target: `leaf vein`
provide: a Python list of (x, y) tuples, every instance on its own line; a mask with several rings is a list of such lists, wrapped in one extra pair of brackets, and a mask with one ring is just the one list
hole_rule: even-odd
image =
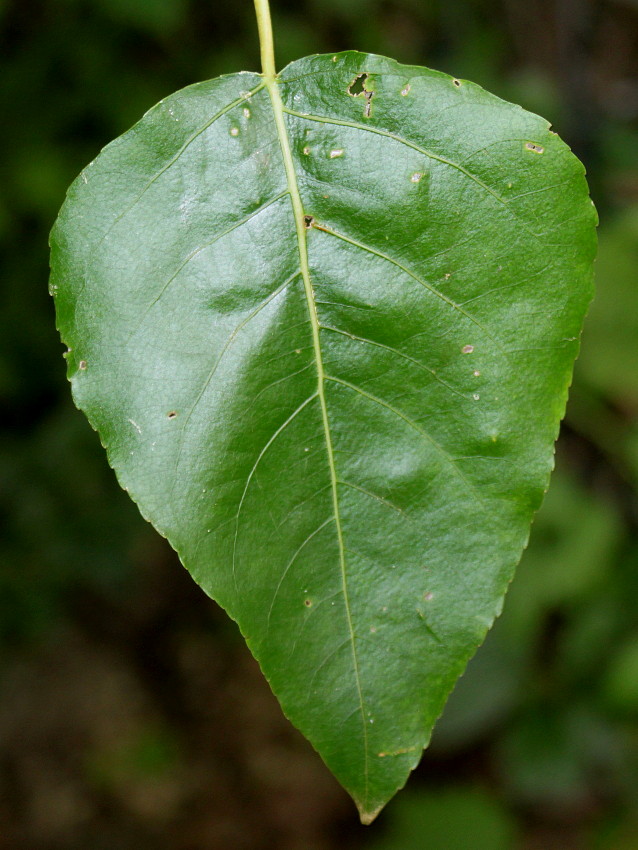
[(335, 655), (351, 643), (349, 638), (340, 643), (329, 652), (322, 661), (315, 669), (308, 685), (307, 694), (307, 701), (309, 701), (311, 697), (311, 690), (318, 675), (321, 671)]
[(325, 378), (319, 330), (319, 322), (310, 273), (306, 234), (305, 213), (299, 187), (284, 115), (285, 110), (276, 78), (266, 79), (266, 83), (271, 99), (274, 118), (279, 138), (294, 215), (301, 268), (311, 324), (317, 371), (317, 393), (321, 408), (332, 491), (335, 521), (339, 551), (339, 559), (347, 622), (352, 653), (352, 662), (361, 718), (363, 752), (364, 794), (364, 807), (368, 807), (369, 789), (369, 746), (359, 662), (349, 598), (345, 551), (341, 521), (334, 453), (325, 390)]
[[(237, 106), (245, 102), (247, 97), (242, 95), (219, 111), (200, 128), (189, 137), (178, 151), (161, 170), (156, 173), (147, 183), (132, 203), (121, 213), (115, 218), (97, 245), (101, 244), (108, 235), (121, 219), (125, 217), (137, 204), (148, 190), (170, 167), (176, 163), (187, 148), (200, 136), (221, 117)], [(246, 95), (251, 97), (264, 88), (265, 84), (262, 82)]]
[(284, 580), (286, 576), (300, 554), (308, 543), (330, 523), (334, 521), (335, 517), (331, 515), (312, 532), (307, 536), (303, 542), (297, 549), (288, 562), (282, 573), (275, 590), (269, 608), (267, 618), (267, 632), (269, 630), (271, 617), (274, 605)]
[(423, 287), (466, 318), (484, 332), (497, 347), (502, 354), (506, 355), (506, 351), (502, 347), (500, 343), (494, 336), (489, 329), (457, 303), (426, 282), (406, 266), (388, 255), (337, 231), (323, 225), (315, 225), (316, 229), (342, 240), (397, 267)]
[(307, 114), (284, 108), (284, 110), (288, 115), (313, 122), (343, 126), (353, 129), (371, 133), (391, 139), (412, 149), (432, 160), (457, 170), (488, 193), (508, 211), (535, 240), (542, 243), (541, 237), (532, 230), (529, 226), (509, 205), (509, 201), (501, 196), (487, 184), (471, 172), (458, 163), (433, 153), (418, 145), (394, 133), (371, 126), (345, 120)]
[(385, 408), (403, 421), (430, 443), (450, 466), (466, 486), (470, 488), (482, 505), (486, 507), (482, 496), (475, 486), (465, 475), (459, 467), (454, 457), (424, 429), (396, 407), (349, 382), (334, 376), (326, 375), (325, 379), (341, 385), (359, 394), (370, 401)]
[(235, 590), (240, 591), (237, 584), (236, 567), (236, 554), (237, 548), (240, 516), (249, 487), (253, 477), (262, 459), (275, 441), (285, 430), (288, 426), (303, 410), (307, 405), (318, 397), (318, 393), (316, 392), (310, 396), (300, 405), (296, 409), (272, 435), (260, 452), (251, 469), (247, 478), (235, 518), (235, 532), (233, 544), (232, 559), (232, 573)]
[(186, 428), (205, 392), (210, 384), (223, 358), (243, 328), (253, 319), (293, 281), (301, 273), (297, 271), (287, 279), (271, 293), (243, 320), (232, 331), (207, 376), (203, 386), (187, 414), (181, 427), (180, 436), (180, 442), (174, 469), (172, 494), (175, 484), (183, 450)]
[(182, 262), (181, 264), (168, 280), (164, 283), (155, 299), (149, 304), (136, 328), (130, 335), (127, 344), (132, 339), (139, 330), (152, 308), (157, 304), (171, 284), (191, 261), (202, 252), (235, 230), (243, 226), (259, 215), (273, 205), (282, 198), (288, 194), (288, 189), (266, 202), (240, 221), (234, 224), (217, 235), (208, 242), (192, 251)]
[(405, 511), (388, 500), (369, 490), (359, 485), (343, 480), (338, 480), (339, 484), (360, 492), (365, 495), (378, 501), (407, 518), (409, 518)]
[(427, 373), (439, 383), (457, 395), (465, 399), (468, 397), (446, 382), (437, 375), (435, 371), (416, 359), (393, 347), (365, 337), (362, 337), (332, 326), (321, 324), (322, 329), (334, 332), (348, 338), (372, 345), (378, 347), (396, 355), (414, 364)]

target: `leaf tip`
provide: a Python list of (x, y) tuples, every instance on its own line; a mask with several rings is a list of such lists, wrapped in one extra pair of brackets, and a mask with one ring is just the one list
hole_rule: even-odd
[(359, 811), (360, 819), (361, 823), (366, 826), (371, 824), (376, 818), (381, 811), (383, 809), (384, 805), (379, 806), (379, 807), (372, 811), (367, 811), (361, 806), (357, 803), (357, 807)]

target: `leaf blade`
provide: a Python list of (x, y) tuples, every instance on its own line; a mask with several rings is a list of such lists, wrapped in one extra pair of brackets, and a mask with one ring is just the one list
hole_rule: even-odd
[(52, 238), (52, 283), (77, 403), (99, 431), (117, 475), (150, 520), (171, 542), (198, 582), (236, 619), (287, 715), (306, 734), (353, 797), (367, 823), (402, 784), (418, 761), (448, 692), (497, 613), (552, 467), (552, 447), (562, 415), (582, 318), (590, 296), (594, 217), (580, 165), (543, 121), (464, 82), (372, 55), (350, 53), (299, 60), (268, 87), (258, 75), (234, 75), (178, 92), (104, 152), (75, 184)]

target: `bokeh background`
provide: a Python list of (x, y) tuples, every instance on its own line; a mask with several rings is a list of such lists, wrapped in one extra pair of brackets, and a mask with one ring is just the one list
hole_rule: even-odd
[(0, 244), (2, 303), (0, 322), (0, 850), (357, 850), (637, 850), (638, 830), (638, 1), (627, 0), (272, 0), (280, 66), (307, 53), (354, 48), (377, 52), (465, 77), (548, 118), (586, 164), (601, 220), (598, 293), (589, 317), (550, 492), (498, 623), (461, 680), (418, 771), (373, 827), (360, 827), (352, 805), (306, 742), (286, 722), (232, 623), (193, 583), (165, 543), (146, 525), (115, 481), (94, 433), (72, 405), (47, 288), (47, 235), (70, 181), (104, 144), (128, 128), (151, 105), (180, 86), (227, 72), (258, 68), (258, 48), (251, 0), (0, 0)]

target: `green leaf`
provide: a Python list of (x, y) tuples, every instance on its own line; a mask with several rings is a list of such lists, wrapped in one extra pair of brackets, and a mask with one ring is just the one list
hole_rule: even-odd
[(196, 580), (238, 623), (288, 717), (308, 737), (370, 822), (416, 766), (453, 684), (496, 616), (550, 476), (555, 441), (591, 287), (595, 217), (580, 164), (542, 119), (487, 93), (474, 84), (370, 54), (349, 53), (300, 59), (273, 81), (245, 72), (194, 85), (162, 101), (129, 132), (108, 146), (75, 182), (52, 233), (52, 286), (76, 402), (99, 432), (119, 480), (154, 526), (169, 539)]

